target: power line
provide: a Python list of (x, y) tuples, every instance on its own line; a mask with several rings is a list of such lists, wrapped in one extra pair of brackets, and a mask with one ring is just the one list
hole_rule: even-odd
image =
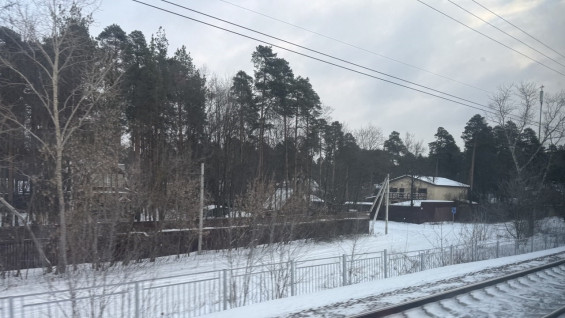
[[(131, 0), (134, 2), (165, 12), (215, 28), (224, 31), (262, 43), (305, 57), (330, 65), (346, 70), (391, 84), (405, 88), (448, 101), (464, 106), (489, 113), (496, 114), (493, 110), (490, 110), (488, 106), (473, 102), (470, 103), (479, 105), (482, 107), (470, 105), (460, 101), (426, 91), (412, 87), (364, 72), (316, 57), (278, 45), (241, 33), (228, 29), (194, 18), (160, 7), (137, 0)], [(450, 96), (449, 94), (438, 91), (442, 94)], [(463, 100), (463, 98), (454, 97)]]
[(474, 0), (470, 0), (472, 1), (478, 5), (491, 13), (507, 23), (519, 30), (531, 38), (562, 57), (565, 58), (565, 55), (562, 54), (544, 43), (521, 28), (512, 23), (496, 13), (491, 10), (478, 2)]
[(519, 42), (538, 53), (558, 64), (562, 66), (563, 67), (565, 67), (565, 65), (547, 55), (526, 43), (503, 30), (489, 22), (478, 16), (468, 10), (464, 8), (460, 5), (456, 3), (451, 0), (448, 0), (449, 2), (464, 11), (478, 19), (494, 28), (515, 40)]
[[(497, 112), (489, 106), (470, 101), (469, 102), (478, 106), (469, 105), (463, 102), (415, 88), (383, 78), (332, 62), (278, 45), (244, 34), (228, 29), (200, 20), (169, 10), (137, 0), (131, 0), (133, 1), (158, 10), (184, 18), (224, 31), (268, 45), (308, 58), (339, 68), (346, 70), (391, 84), (418, 92), (458, 104), (467, 107), (495, 115), (497, 115)], [(429, 88), (430, 90), (465, 101), (465, 99), (436, 90)], [(512, 117), (518, 119), (521, 117), (515, 115), (509, 114), (508, 117)], [(169, 1), (161, 0), (167, 2)]]
[(161, 0), (161, 1), (186, 10), (232, 25), (248, 31), (256, 33), (294, 46), (344, 63), (382, 75), (419, 87), (454, 98), (462, 100), (468, 103), (484, 106), (484, 105), (447, 93), (410, 81), (367, 67), (322, 52), (288, 41), (278, 37), (272, 36), (263, 32), (258, 31), (220, 18), (177, 4), (167, 0)]
[(348, 46), (365, 52), (371, 54), (378, 56), (411, 68), (431, 74), (468, 87), (488, 93), (493, 93), (485, 89), (448, 77), (448, 76), (433, 72), (428, 70), (399, 60), (361, 47), (341, 40), (315, 31), (313, 31), (295, 24), (290, 23), (272, 16), (267, 15), (258, 11), (253, 10), (231, 2), (224, 0), (218, 0), (225, 3), (239, 8), (262, 16), (272, 20), (277, 21), (282, 23), (322, 37), (339, 43)]
[[(448, 77), (443, 75), (432, 72), (427, 70), (375, 52), (326, 35), (283, 20), (243, 6), (224, 0), (218, 0), (220, 1), (236, 7), (282, 23), (305, 31), (328, 39), (340, 43), (390, 60), (446, 79), (466, 86), (492, 94), (492, 92), (486, 90)], [(507, 35), (529, 47), (533, 50), (552, 60), (558, 64), (565, 67), (564, 65), (555, 60), (518, 39), (495, 26), (449, 0), (453, 4), (472, 15)], [(266, 35), (270, 37), (317, 53), (337, 59), (337, 58), (301, 46), (278, 38)], [(374, 70), (346, 61), (346, 63), (358, 66), (362, 68), (374, 71)], [(491, 107), (470, 101), (472, 103), (489, 108)], [(511, 114), (510, 117), (520, 120), (519, 117)], [(162, 1), (170, 3), (176, 6), (182, 6), (163, 0)], [(188, 9), (188, 10), (199, 13), (196, 10)], [(496, 14), (483, 6), (487, 10), (496, 15)], [(247, 28), (234, 24), (234, 25), (247, 29)], [(455, 97), (466, 101), (468, 100), (457, 97)], [(219, 19), (220, 20), (232, 24), (232, 23)], [(423, 87), (421, 85), (415, 84), (415, 85)], [(441, 92), (439, 93), (450, 95), (445, 93)], [(500, 15), (499, 17), (504, 20)], [(508, 20), (507, 22), (512, 25)], [(383, 74), (389, 76), (391, 75), (385, 74)], [(531, 120), (529, 123), (533, 123)], [(475, 1), (474, 2), (481, 5)], [(484, 110), (486, 112), (490, 111)]]
[(415, 0), (435, 11), (454, 21), (479, 34), (505, 47), (506, 48), (511, 50), (525, 57), (534, 62), (543, 66), (548, 69), (553, 71), (565, 77), (565, 73), (563, 73), (525, 54), (499, 41), (479, 31), (460, 21), (443, 12), (428, 4), (420, 0)]

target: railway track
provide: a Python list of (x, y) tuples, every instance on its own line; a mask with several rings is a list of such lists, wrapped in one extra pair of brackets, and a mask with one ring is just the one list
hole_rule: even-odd
[(353, 316), (357, 318), (382, 317), (518, 317), (565, 317), (565, 260), (559, 261), (493, 279), (421, 298), (400, 304)]

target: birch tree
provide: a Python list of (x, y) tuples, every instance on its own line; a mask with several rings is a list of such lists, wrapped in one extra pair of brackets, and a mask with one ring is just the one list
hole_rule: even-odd
[[(499, 132), (503, 137), (505, 148), (511, 159), (512, 165), (512, 176), (501, 185), (510, 203), (510, 212), (515, 222), (516, 237), (530, 236), (534, 233), (536, 203), (539, 199), (546, 180), (548, 169), (551, 163), (551, 152), (545, 151), (550, 147), (559, 144), (565, 136), (565, 92), (542, 95), (535, 83), (521, 83), (502, 87), (491, 98), (490, 108), (496, 113), (490, 117), (497, 125), (494, 130)], [(540, 134), (536, 136), (536, 128)], [(543, 106), (540, 111), (540, 102)]]
[[(88, 34), (88, 28), (91, 22), (91, 16), (82, 12), (93, 8), (92, 3), (84, 1), (56, 0), (27, 2), (16, 2), (6, 6), (0, 14), (1, 23), (21, 36), (21, 41), (17, 41), (19, 47), (8, 54), (0, 55), (0, 67), (17, 75), (18, 81), (12, 84), (18, 86), (22, 93), (30, 97), (33, 102), (32, 106), (41, 109), (45, 117), (45, 126), (40, 128), (46, 133), (39, 134), (37, 129), (13, 115), (11, 109), (4, 106), (1, 110), (3, 115), (14, 123), (28, 135), (41, 145), (41, 151), (53, 171), (52, 183), (54, 184), (59, 227), (59, 251), (57, 269), (58, 273), (65, 273), (67, 264), (67, 224), (70, 206), (66, 194), (68, 190), (65, 186), (64, 174), (65, 166), (65, 156), (72, 138), (84, 124), (90, 120), (98, 105), (103, 104), (113, 88), (106, 82), (108, 73), (113, 69), (111, 53), (96, 49), (95, 43)], [(25, 63), (15, 63), (15, 59), (23, 59)]]

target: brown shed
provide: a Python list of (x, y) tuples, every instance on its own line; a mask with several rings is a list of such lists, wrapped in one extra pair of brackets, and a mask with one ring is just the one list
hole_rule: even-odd
[[(414, 200), (412, 206), (410, 201), (406, 201), (389, 205), (389, 221), (416, 223), (419, 224), (427, 222), (440, 222), (458, 220), (458, 215), (463, 207), (457, 207), (456, 202), (444, 200)], [(378, 219), (383, 220), (385, 217), (385, 207), (381, 206), (378, 216)], [(451, 213), (455, 207), (456, 214)]]

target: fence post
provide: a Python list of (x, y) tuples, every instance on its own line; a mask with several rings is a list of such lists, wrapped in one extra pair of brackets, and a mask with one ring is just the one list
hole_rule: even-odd
[(347, 259), (346, 254), (343, 254), (342, 257), (342, 286), (346, 286), (347, 284)]
[(228, 308), (228, 287), (227, 276), (228, 274), (226, 269), (223, 269), (223, 310), (227, 310)]
[(420, 271), (423, 271), (424, 269), (424, 253), (420, 252), (419, 251), (420, 261)]
[(388, 272), (387, 255), (387, 249), (384, 249), (383, 254), (383, 260), (384, 274), (384, 278), (388, 278)]
[(544, 235), (544, 250), (547, 249), (547, 235)]
[(135, 284), (135, 296), (134, 294), (135, 300), (135, 317), (141, 317), (141, 307), (140, 309), (141, 304), (140, 285), (139, 281), (138, 283), (137, 281)]
[(14, 307), (14, 297), (9, 297), (9, 318), (15, 318)]
[(496, 249), (496, 258), (499, 258), (499, 249), (500, 243), (498, 239), (497, 238)]
[(445, 257), (444, 249), (442, 245), (441, 250), (441, 267), (446, 266)]
[(454, 264), (453, 251), (453, 245), (450, 245), (450, 265), (453, 265)]
[(291, 283), (290, 281), (291, 287), (291, 296), (295, 296), (296, 295), (295, 280), (295, 262), (296, 261), (292, 260), (290, 262), (290, 271), (291, 269), (290, 275)]

